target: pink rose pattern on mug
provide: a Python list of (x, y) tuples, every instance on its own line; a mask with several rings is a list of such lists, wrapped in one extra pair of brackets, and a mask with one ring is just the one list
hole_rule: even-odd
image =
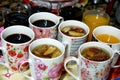
[(52, 13), (46, 12), (37, 12), (39, 13), (35, 13), (30, 16), (28, 20), (29, 22), (29, 28), (30, 26), (31, 30), (32, 28), (35, 33), (35, 39), (46, 38), (51, 38), (55, 39), (57, 35), (57, 28), (60, 22), (63, 21), (63, 18), (56, 15)]
[[(34, 70), (36, 75), (36, 80), (42, 80), (43, 78), (44, 80), (59, 80), (57, 78), (60, 77), (61, 74), (61, 70), (63, 66), (62, 66), (63, 65), (63, 62), (57, 63), (56, 62), (53, 62), (52, 64), (50, 64), (52, 66), (48, 71), (46, 71), (48, 69), (48, 66), (40, 60), (35, 58), (34, 59), (35, 60), (34, 66), (35, 68), (34, 68), (35, 70)], [(44, 74), (48, 73), (47, 75), (44, 75)], [(44, 75), (44, 76), (43, 75)]]
[[(71, 56), (67, 57), (64, 61), (64, 67), (67, 72), (73, 77), (77, 80), (107, 80), (107, 77), (108, 79), (110, 73), (110, 69), (113, 67), (112, 64), (113, 59), (114, 55), (114, 53), (113, 49), (108, 46), (108, 45), (98, 42), (87, 42), (83, 44), (79, 47), (78, 52), (79, 53), (77, 58), (73, 56)], [(70, 62), (72, 61), (76, 62), (77, 65), (78, 75), (75, 74), (70, 71), (67, 67), (68, 63)], [(96, 57), (93, 53), (95, 52), (95, 54), (98, 53)], [(100, 55), (103, 54), (104, 54), (104, 58)], [(88, 50), (92, 49), (91, 50), (91, 51)], [(69, 66), (71, 65), (70, 63)], [(102, 50), (103, 48), (103, 52)], [(106, 53), (106, 57), (105, 55)], [(100, 50), (97, 50), (98, 49)], [(87, 53), (89, 54), (86, 54)]]
[[(109, 65), (104, 65), (102, 66), (102, 65), (100, 66), (100, 64), (93, 61), (93, 62), (86, 59), (81, 59), (80, 65), (83, 66), (80, 70), (81, 73), (81, 78), (82, 78), (82, 80), (91, 80), (92, 78), (91, 78), (91, 74), (96, 74), (94, 75), (94, 80), (97, 80), (103, 78), (103, 80), (105, 79), (107, 79), (108, 76), (109, 74), (107, 74), (110, 71), (110, 65), (111, 65), (111, 62), (105, 63)], [(94, 68), (95, 71), (92, 71), (93, 73), (89, 72), (90, 70), (87, 69)], [(104, 67), (100, 69), (99, 67)], [(101, 69), (104, 69), (104, 70), (101, 70)], [(102, 72), (101, 72), (102, 71)], [(106, 74), (107, 74), (107, 75)]]
[(41, 28), (33, 27), (33, 32), (34, 30), (36, 39), (50, 37), (51, 38), (55, 38), (57, 33), (56, 30), (56, 28), (51, 28), (53, 29), (49, 28), (44, 29), (43, 27), (43, 29)]

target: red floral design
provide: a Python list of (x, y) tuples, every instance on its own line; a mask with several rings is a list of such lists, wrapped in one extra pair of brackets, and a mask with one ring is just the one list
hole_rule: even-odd
[(23, 56), (22, 52), (21, 54), (20, 52), (17, 56), (17, 58), (22, 58)]
[[(17, 45), (14, 46), (13, 44), (7, 43), (6, 44), (7, 49), (6, 47), (7, 51), (8, 55), (7, 53), (9, 64), (9, 65), (13, 71), (18, 71), (18, 65), (17, 67), (18, 63), (17, 62), (22, 58), (27, 58), (28, 54), (27, 55), (28, 49), (28, 45), (27, 44), (23, 45), (21, 45), (15, 46)], [(23, 65), (26, 66), (23, 68), (24, 70), (28, 68), (27, 67), (26, 65), (28, 64)], [(25, 55), (25, 53), (26, 53), (26, 54)]]
[(17, 71), (18, 69), (16, 67), (12, 66), (11, 65), (12, 70)]
[(29, 65), (29, 63), (25, 63), (21, 66), (25, 67)]
[(28, 52), (28, 47), (27, 45), (24, 49), (24, 52)]
[(6, 45), (9, 46), (11, 45), (7, 43)]
[(11, 50), (9, 51), (8, 52), (8, 53), (11, 57), (16, 56), (16, 52), (12, 50)]

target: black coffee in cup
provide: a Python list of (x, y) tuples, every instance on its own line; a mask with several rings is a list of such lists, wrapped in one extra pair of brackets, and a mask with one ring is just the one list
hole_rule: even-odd
[(19, 44), (20, 43), (24, 43), (31, 40), (32, 39), (28, 36), (24, 34), (19, 34), (15, 33), (17, 34), (12, 34), (6, 37), (5, 40), (9, 42)]
[(38, 27), (50, 27), (55, 25), (56, 24), (52, 21), (50, 20), (39, 19), (41, 20), (37, 20), (32, 23), (34, 25)]

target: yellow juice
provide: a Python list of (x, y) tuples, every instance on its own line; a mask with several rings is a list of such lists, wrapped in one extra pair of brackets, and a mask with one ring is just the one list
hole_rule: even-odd
[(115, 44), (116, 43), (120, 43), (120, 39), (112, 35), (106, 34), (99, 34), (101, 35), (97, 35), (96, 38), (101, 41), (107, 43)]
[(87, 16), (83, 16), (83, 22), (84, 22), (89, 26), (90, 30), (89, 36), (88, 37), (88, 41), (91, 41), (92, 39), (92, 35), (93, 29), (99, 26), (103, 25), (107, 25), (109, 23), (109, 19), (108, 19), (105, 17), (98, 15), (85, 15)]

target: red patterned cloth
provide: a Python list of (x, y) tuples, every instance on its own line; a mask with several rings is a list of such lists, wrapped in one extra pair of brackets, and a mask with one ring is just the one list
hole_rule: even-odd
[[(118, 68), (112, 68), (109, 76), (108, 80), (114, 80), (116, 78), (120, 77), (120, 67)], [(116, 65), (120, 65), (120, 55), (118, 61), (116, 64)]]

